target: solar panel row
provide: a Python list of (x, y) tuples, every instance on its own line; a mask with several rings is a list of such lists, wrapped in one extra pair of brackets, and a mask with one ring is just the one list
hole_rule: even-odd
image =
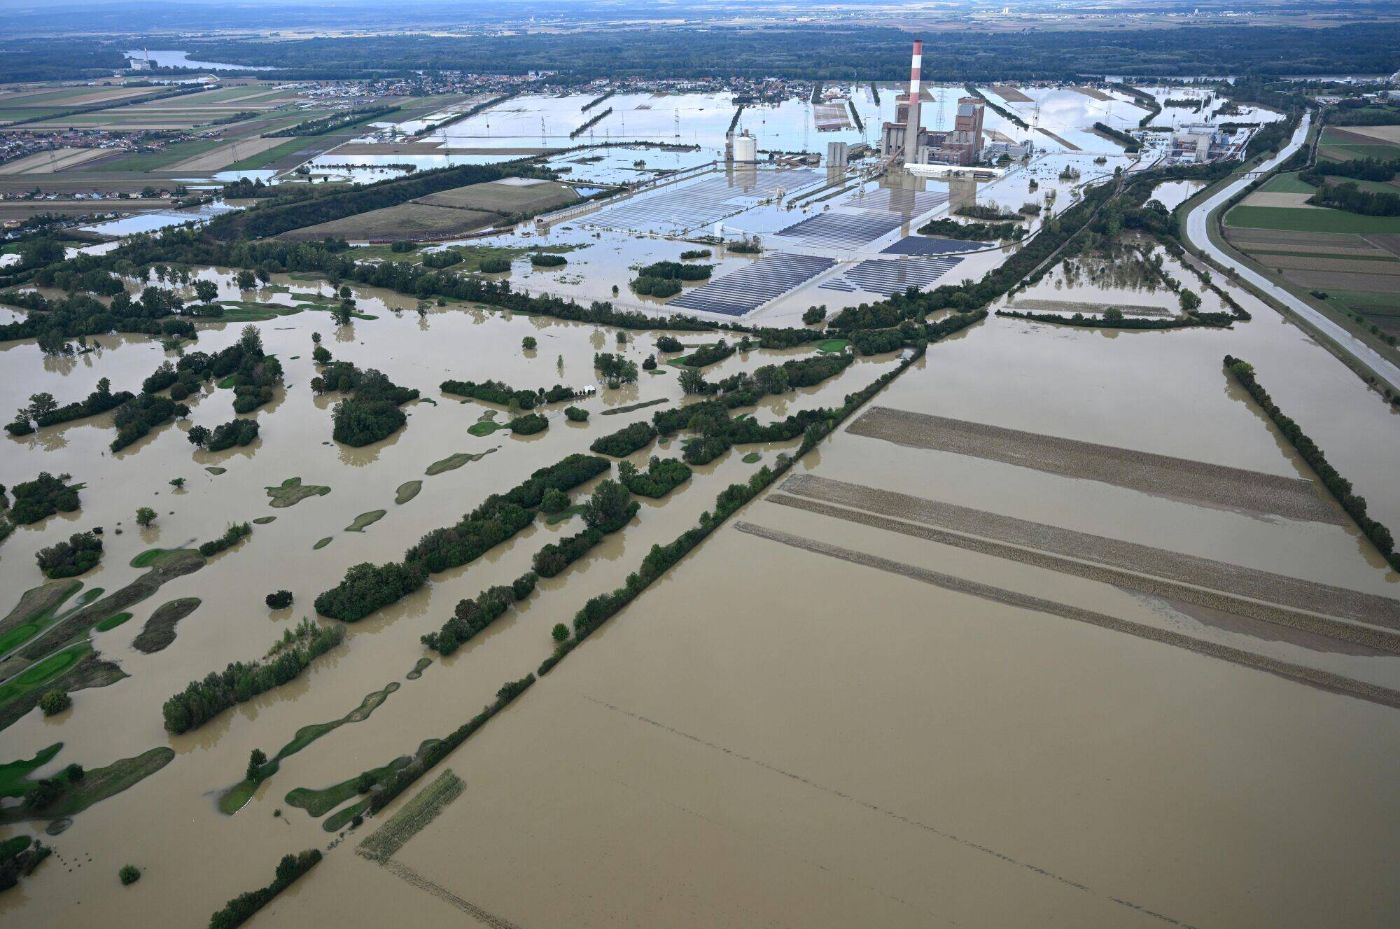
[(765, 303), (809, 281), (835, 265), (834, 259), (817, 256), (773, 253), (758, 259), (741, 270), (722, 276), (671, 301), (669, 307), (738, 316), (750, 312)]
[(900, 259), (872, 259), (864, 261), (831, 280), (819, 285), (819, 289), (851, 292), (857, 289), (886, 296), (904, 292), (910, 287), (927, 288), (963, 260), (950, 256), (917, 256)]

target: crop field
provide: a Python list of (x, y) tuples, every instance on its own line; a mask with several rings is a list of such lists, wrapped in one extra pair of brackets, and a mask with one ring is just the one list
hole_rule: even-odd
[(299, 241), (318, 241), (328, 236), (340, 237), (360, 241), (424, 238), (447, 238), (491, 225), (501, 217), (497, 213), (435, 206), (410, 202), (284, 233), (283, 239)]
[(1233, 208), (1226, 217), (1226, 224), (1232, 227), (1271, 229), (1302, 232), (1349, 233), (1400, 233), (1400, 217), (1368, 216), (1324, 208), (1310, 209), (1269, 206), (1255, 206), (1246, 204)]
[(516, 213), (537, 212), (563, 205), (579, 198), (574, 189), (564, 184), (554, 182), (517, 179), (516, 182), (494, 181), (457, 188), (428, 195), (415, 202), (429, 206), (489, 212)]
[(1375, 135), (1377, 130), (1391, 129), (1396, 127), (1364, 127), (1329, 127), (1325, 129), (1319, 143), (1318, 156), (1326, 160), (1339, 161), (1363, 158), (1374, 158), (1384, 160), (1400, 158), (1400, 140), (1391, 141), (1387, 135)]

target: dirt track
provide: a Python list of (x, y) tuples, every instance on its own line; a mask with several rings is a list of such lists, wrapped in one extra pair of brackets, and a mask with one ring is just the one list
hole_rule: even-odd
[(1064, 476), (1101, 482), (1193, 504), (1252, 514), (1345, 525), (1345, 515), (1310, 481), (959, 420), (874, 406), (849, 426), (848, 433), (883, 440), (910, 447), (930, 449), (992, 460)]
[(993, 601), (1017, 608), (1064, 618), (1135, 636), (1265, 672), (1330, 692), (1400, 709), (1400, 691), (1351, 679), (1333, 673), (1275, 659), (1163, 629), (941, 573), (741, 521), (735, 524), (736, 530), (785, 545), (902, 576), (945, 589)]

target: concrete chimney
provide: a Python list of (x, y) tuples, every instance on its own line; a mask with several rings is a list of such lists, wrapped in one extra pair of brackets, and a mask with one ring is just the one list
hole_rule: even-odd
[(922, 40), (915, 39), (913, 45), (908, 100), (907, 119), (904, 142), (904, 163), (916, 162), (921, 120), (920, 108), (921, 92), (921, 69), (923, 45)]

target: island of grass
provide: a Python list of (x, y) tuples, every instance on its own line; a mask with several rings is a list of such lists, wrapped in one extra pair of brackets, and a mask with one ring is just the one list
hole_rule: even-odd
[(323, 537), (313, 544), (313, 550), (319, 550), (327, 546), (334, 540), (334, 537)]
[(104, 632), (118, 627), (123, 624), (131, 618), (133, 614), (129, 612), (120, 612), (97, 623), (94, 627), (97, 631)]
[(850, 340), (839, 338), (832, 338), (821, 341), (817, 346), (817, 350), (824, 353), (836, 353), (843, 352), (850, 344)]
[(286, 794), (285, 802), (290, 806), (305, 810), (313, 818), (323, 817), (352, 797), (367, 793), (394, 772), (410, 763), (410, 756), (400, 756), (385, 766), (370, 769), (337, 784), (318, 789), (296, 788)]
[(363, 532), (365, 528), (383, 518), (388, 511), (383, 509), (378, 509), (359, 514), (354, 520), (344, 531), (353, 532)]
[(368, 694), (354, 710), (337, 720), (305, 726), (298, 730), (290, 741), (260, 768), (253, 779), (246, 778), (227, 790), (220, 798), (218, 805), (220, 811), (227, 815), (233, 815), (249, 801), (260, 784), (277, 773), (281, 761), (302, 750), (318, 739), (345, 724), (364, 721), (394, 692), (401, 686), (398, 682), (390, 682), (384, 689)]
[(256, 525), (265, 525), (275, 521), (277, 517), (273, 515), (269, 515), (265, 516), (257, 517), (251, 521)]
[(83, 587), (83, 581), (69, 580), (49, 583), (28, 590), (22, 595), (19, 602), (0, 623), (0, 656), (4, 656), (30, 639), (55, 619), (64, 602)]
[[(402, 505), (410, 501), (419, 494), (423, 485), (422, 480), (411, 480), (400, 485), (396, 490), (395, 501), (396, 505)], [(429, 470), (429, 474), (435, 473)]]
[(188, 597), (170, 601), (157, 608), (147, 620), (142, 630), (133, 641), (133, 647), (146, 654), (158, 652), (172, 644), (176, 637), (175, 629), (178, 622), (189, 615), (202, 604), (200, 598)]
[[(476, 461), (497, 450), (493, 448), (485, 452), (479, 453), (456, 453), (429, 465), (424, 474), (433, 476), (459, 468), (466, 464)], [(417, 482), (421, 487), (421, 482)], [(469, 429), (469, 433), (473, 431)]]
[[(162, 746), (100, 768), (85, 771), (79, 766), (71, 765), (54, 777), (36, 781), (28, 780), (26, 771), (17, 779), (9, 778), (10, 793), (3, 795), (24, 797), (20, 805), (0, 809), (0, 823), (13, 823), (28, 820), (52, 820), (75, 816), (95, 804), (122, 792), (164, 767), (176, 756), (172, 749)], [(43, 750), (36, 758), (47, 756), (42, 764), (53, 758), (61, 744)], [(12, 766), (0, 766), (0, 772)]]
[(314, 496), (321, 496), (327, 494), (332, 490), (329, 486), (320, 485), (304, 484), (299, 476), (285, 479), (280, 485), (264, 487), (271, 500), (270, 505), (275, 508), (283, 508), (293, 506), (305, 499)]

